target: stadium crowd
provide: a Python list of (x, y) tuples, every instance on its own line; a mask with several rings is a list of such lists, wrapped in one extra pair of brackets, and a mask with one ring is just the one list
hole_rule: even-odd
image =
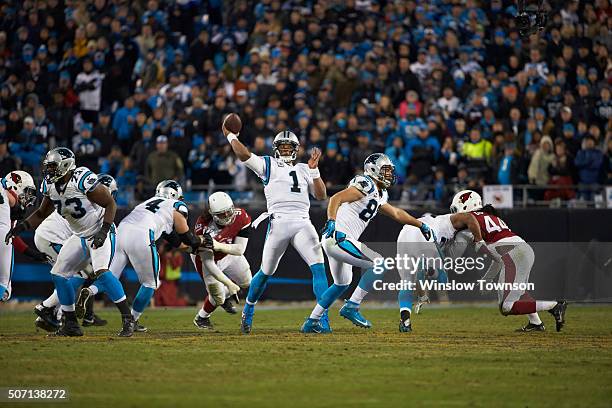
[[(419, 1), (331, 0), (296, 1), (148, 0), (7, 0), (0, 5), (0, 175), (20, 166), (38, 175), (42, 155), (56, 144), (73, 148), (79, 163), (116, 177), (119, 184), (143, 192), (164, 178), (187, 181), (187, 185), (232, 184), (239, 190), (248, 187), (251, 177), (233, 156), (219, 129), (224, 114), (237, 111), (245, 124), (240, 136), (257, 154), (270, 153), (273, 135), (288, 127), (301, 138), (305, 156), (314, 145), (324, 150), (320, 171), (328, 185), (345, 184), (361, 167), (366, 155), (382, 150), (393, 159), (402, 189), (393, 192), (395, 198), (446, 200), (454, 190), (490, 184), (532, 184), (537, 185), (612, 184), (612, 121), (611, 83), (612, 9), (609, 0), (553, 2), (549, 26), (543, 34), (521, 39), (514, 24), (514, 1), (440, 0)], [(538, 198), (575, 198), (575, 189), (543, 190)]]

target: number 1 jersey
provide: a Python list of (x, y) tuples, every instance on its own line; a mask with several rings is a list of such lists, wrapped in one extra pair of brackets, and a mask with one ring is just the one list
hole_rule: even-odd
[(309, 193), (312, 188), (313, 180), (310, 175), (308, 165), (303, 163), (292, 165), (287, 164), (273, 157), (267, 156), (263, 156), (264, 164), (263, 174), (258, 174), (264, 185), (264, 192), (267, 203), (267, 211), (271, 214), (283, 214), (297, 217), (309, 217), (310, 200)]
[(388, 195), (387, 190), (379, 190), (373, 179), (368, 176), (358, 175), (351, 180), (348, 187), (354, 187), (362, 193), (363, 197), (356, 201), (348, 203), (343, 203), (338, 210), (336, 218), (336, 230), (344, 233), (351, 238), (358, 239), (368, 225), (370, 220), (376, 215), (380, 206), (386, 204), (388, 200)]
[(136, 206), (121, 222), (119, 226), (128, 225), (147, 231), (153, 231), (154, 240), (158, 240), (163, 233), (172, 233), (174, 226), (174, 210), (178, 211), (186, 217), (188, 216), (188, 210), (186, 204), (180, 200), (161, 198), (163, 197), (153, 197)]
[(80, 237), (85, 238), (93, 236), (102, 226), (104, 213), (104, 209), (88, 199), (87, 194), (95, 189), (98, 184), (98, 176), (86, 167), (79, 167), (75, 169), (71, 178), (65, 186), (58, 186), (59, 183), (49, 184), (44, 180), (41, 186), (41, 190), (42, 194), (50, 199), (53, 203), (57, 212), (68, 222), (73, 233)]

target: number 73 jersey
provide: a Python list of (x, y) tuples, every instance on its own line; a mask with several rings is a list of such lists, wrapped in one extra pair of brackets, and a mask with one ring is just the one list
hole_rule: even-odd
[(159, 197), (152, 197), (135, 207), (120, 223), (120, 233), (122, 225), (130, 225), (144, 231), (148, 234), (152, 230), (155, 241), (159, 239), (163, 232), (169, 234), (174, 230), (174, 210), (178, 211), (186, 217), (188, 216), (188, 210), (186, 204), (180, 200), (170, 199)]
[(104, 213), (105, 209), (90, 201), (87, 194), (95, 189), (98, 185), (98, 178), (96, 174), (85, 167), (79, 167), (75, 169), (71, 178), (65, 186), (58, 186), (58, 184), (48, 184), (45, 180), (41, 185), (41, 193), (51, 200), (56, 210), (68, 223), (73, 233), (82, 238), (88, 238), (94, 235), (102, 226)]
[(388, 194), (386, 189), (379, 190), (374, 181), (371, 177), (363, 175), (358, 175), (351, 180), (348, 187), (354, 187), (362, 193), (363, 197), (356, 201), (342, 204), (339, 209), (336, 218), (336, 230), (343, 232), (351, 238), (358, 239), (369, 223), (371, 219), (375, 217), (380, 206), (386, 204), (388, 200)]

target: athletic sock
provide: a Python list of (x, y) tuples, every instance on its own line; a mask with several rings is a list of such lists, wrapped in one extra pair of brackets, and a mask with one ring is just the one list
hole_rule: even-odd
[(88, 287), (90, 291), (91, 291), (94, 296), (98, 294), (99, 293), (103, 293), (103, 290), (100, 289), (98, 285), (94, 284), (93, 284), (89, 286)]
[(132, 307), (131, 312), (131, 314), (135, 321), (138, 321), (139, 317), (143, 314), (142, 313), (135, 311)]
[(354, 291), (352, 295), (349, 300), (354, 303), (358, 305), (362, 302), (364, 298), (368, 293), (367, 291), (358, 286)]
[(413, 294), (411, 290), (400, 290), (398, 293), (398, 303), (401, 311), (402, 310), (411, 310), (413, 303)]
[(2, 299), (4, 295), (7, 290), (6, 286), (0, 285), (0, 299)]
[(324, 309), (328, 309), (334, 302), (336, 300), (345, 292), (349, 285), (342, 285), (332, 284), (322, 295), (320, 300), (316, 303)]
[(530, 323), (537, 325), (543, 324), (542, 323), (542, 322), (538, 314), (539, 313), (531, 313), (527, 315)]
[(557, 305), (557, 301), (536, 301), (536, 311), (547, 311), (553, 308)]
[(209, 317), (212, 313), (217, 307), (216, 302), (210, 297), (212, 296), (207, 296), (202, 307), (198, 313), (199, 317), (205, 318)]
[(47, 308), (52, 308), (60, 304), (59, 299), (57, 295), (57, 290), (54, 290), (53, 292), (47, 299), (43, 300), (42, 305)]
[[(97, 282), (101, 283), (104, 287), (109, 298), (115, 303), (117, 303), (125, 299), (125, 293), (122, 286), (120, 282), (110, 271), (106, 271), (98, 277)], [(128, 312), (129, 314), (129, 307)]]
[[(142, 314), (149, 303), (154, 294), (154, 289), (152, 288), (141, 285), (133, 301), (132, 310), (138, 313), (138, 318)], [(136, 315), (134, 319), (137, 319)]]
[(247, 303), (250, 305), (254, 305), (259, 299), (265, 290), (270, 276), (264, 274), (262, 270), (259, 270), (255, 275), (252, 280), (249, 289), (247, 297)]
[[(64, 309), (63, 314), (66, 320), (70, 320), (76, 322), (77, 322), (76, 313), (75, 315), (74, 306), (73, 304), (73, 310), (69, 311)], [(62, 308), (64, 307), (63, 305)]]
[(75, 301), (75, 293), (67, 278), (57, 275), (52, 275), (52, 279), (55, 285), (57, 292), (58, 297), (61, 305), (74, 305)]
[(404, 324), (405, 324), (408, 322), (409, 322), (411, 315), (411, 310), (409, 309), (401, 309), (400, 312), (401, 319)]
[(326, 275), (325, 267), (324, 263), (318, 263), (309, 266), (312, 273), (312, 278), (313, 292), (317, 300), (319, 300), (321, 295), (326, 291), (328, 287), (328, 283)]
[(311, 319), (320, 320), (323, 314), (325, 313), (325, 311), (327, 310), (317, 303), (310, 316), (309, 316)]
[(122, 316), (131, 316), (131, 311), (126, 299), (124, 298), (123, 300), (116, 302), (115, 303)]

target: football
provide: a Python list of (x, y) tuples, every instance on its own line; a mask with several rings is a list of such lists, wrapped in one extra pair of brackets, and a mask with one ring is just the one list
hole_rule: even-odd
[(242, 123), (240, 118), (237, 114), (233, 113), (229, 113), (225, 118), (222, 126), (226, 129), (235, 134), (239, 133), (242, 127)]

